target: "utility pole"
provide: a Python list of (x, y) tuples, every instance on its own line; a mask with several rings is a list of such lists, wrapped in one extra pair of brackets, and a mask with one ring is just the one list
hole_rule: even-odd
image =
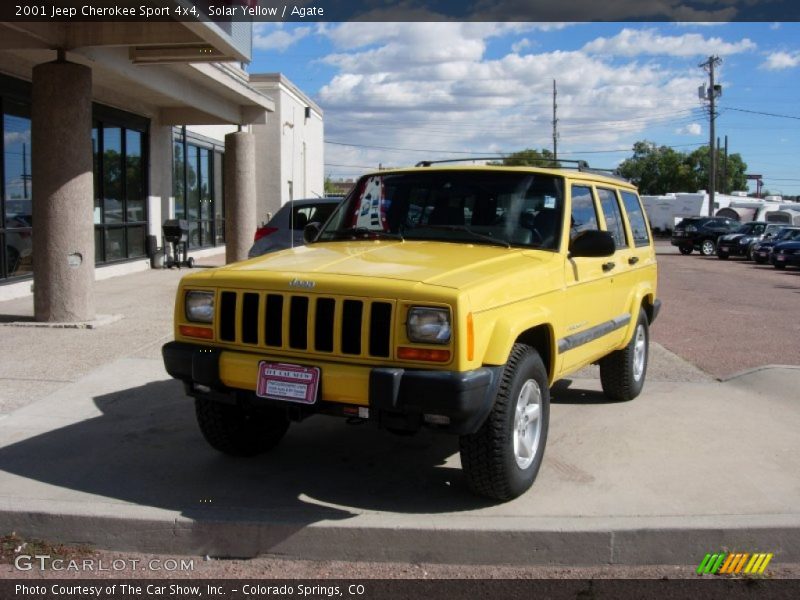
[(557, 161), (557, 149), (558, 135), (557, 126), (558, 122), (557, 115), (557, 92), (556, 81), (554, 78), (553, 83), (553, 115), (552, 126), (553, 130), (552, 134), (553, 140), (553, 157), (554, 161)]
[(728, 137), (726, 134), (725, 136), (723, 165), (722, 168), (722, 193), (729, 193), (728, 186)]
[(716, 179), (716, 159), (715, 136), (716, 98), (721, 95), (721, 86), (715, 83), (715, 67), (721, 64), (722, 60), (717, 56), (709, 56), (708, 60), (697, 66), (705, 69), (709, 74), (709, 86), (705, 100), (709, 101), (709, 188), (709, 207), (713, 211)]

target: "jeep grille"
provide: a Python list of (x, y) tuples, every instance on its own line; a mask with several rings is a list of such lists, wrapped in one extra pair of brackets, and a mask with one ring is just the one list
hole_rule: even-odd
[(391, 356), (391, 335), (393, 303), (388, 301), (297, 294), (221, 291), (219, 301), (219, 314), (218, 335), (220, 341), (275, 350), (306, 353), (326, 353), (365, 357), (387, 358)]

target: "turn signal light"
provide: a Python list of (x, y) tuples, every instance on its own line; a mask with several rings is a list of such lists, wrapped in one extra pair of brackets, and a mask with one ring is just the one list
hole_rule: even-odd
[(399, 359), (408, 360), (412, 360), (432, 362), (448, 362), (450, 359), (450, 350), (434, 349), (423, 349), (407, 347), (399, 347), (397, 351), (397, 355)]
[(178, 327), (181, 335), (188, 337), (207, 339), (214, 339), (213, 329), (204, 327), (182, 325)]

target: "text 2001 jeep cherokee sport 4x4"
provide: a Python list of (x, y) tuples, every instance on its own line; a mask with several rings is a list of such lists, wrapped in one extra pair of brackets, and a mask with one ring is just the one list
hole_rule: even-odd
[(199, 427), (211, 446), (231, 455), (252, 455), (270, 449), (281, 440), (291, 422), (319, 413), (367, 419), (391, 431), (414, 431), (425, 425), (460, 436), (461, 461), (469, 487), (479, 494), (502, 500), (519, 496), (531, 486), (540, 467), (548, 431), (550, 386), (554, 381), (590, 363), (599, 362), (604, 393), (615, 400), (630, 400), (640, 393), (647, 373), (649, 326), (657, 315), (655, 251), (636, 188), (624, 181), (583, 169), (423, 166), (364, 175), (324, 226), (308, 226), (309, 245), (183, 277), (177, 294), (174, 341), (163, 346), (166, 371), (185, 382), (186, 392), (195, 398)]

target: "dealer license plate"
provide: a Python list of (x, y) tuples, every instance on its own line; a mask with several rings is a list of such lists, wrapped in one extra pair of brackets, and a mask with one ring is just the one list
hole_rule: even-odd
[(785, 261), (786, 259), (786, 257), (782, 255), (777, 255), (776, 258), (779, 261)]
[(307, 404), (314, 404), (317, 400), (317, 394), (320, 378), (320, 369), (316, 367), (311, 367), (282, 363), (272, 363), (265, 361), (260, 361), (259, 366), (256, 394), (260, 397), (276, 400)]

